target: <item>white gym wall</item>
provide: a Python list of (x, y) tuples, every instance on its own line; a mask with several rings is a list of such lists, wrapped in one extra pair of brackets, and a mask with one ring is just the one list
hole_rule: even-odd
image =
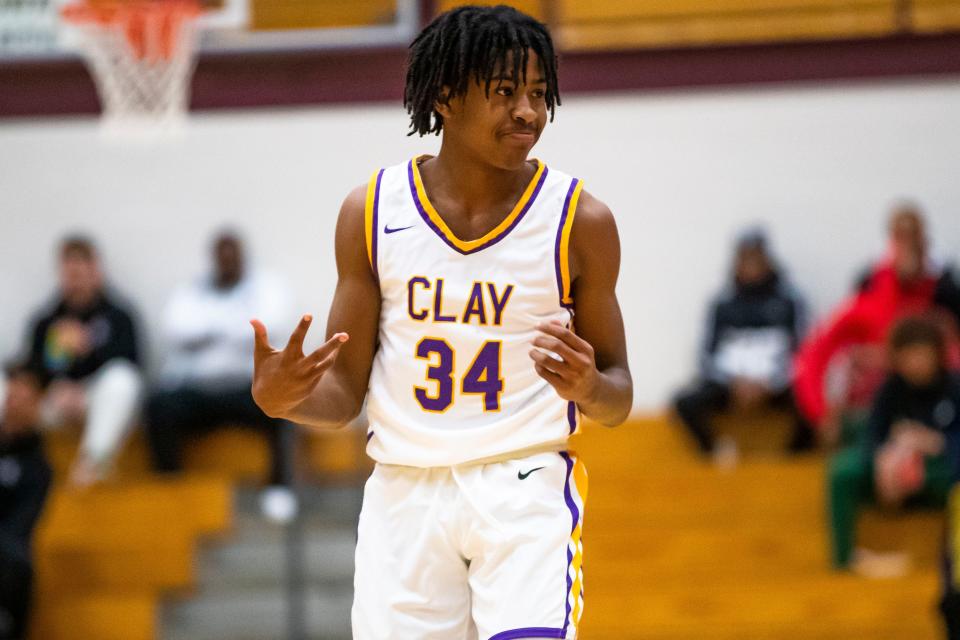
[[(759, 221), (768, 226), (775, 247), (819, 317), (848, 291), (855, 273), (884, 248), (884, 221), (889, 203), (904, 195), (919, 201), (927, 210), (938, 256), (960, 258), (960, 83), (954, 80), (755, 89), (699, 90), (566, 99), (535, 153), (549, 164), (585, 179), (585, 188), (608, 203), (617, 216), (624, 251), (619, 294), (626, 322), (638, 411), (658, 411), (674, 388), (692, 375), (705, 303), (726, 277), (731, 240), (742, 225)], [(0, 358), (12, 355), (21, 344), (29, 312), (49, 296), (54, 283), (54, 250), (61, 235), (74, 229), (88, 232), (99, 242), (113, 283), (140, 307), (154, 365), (162, 347), (156, 340), (156, 319), (171, 288), (205, 269), (210, 235), (225, 224), (245, 231), (257, 262), (288, 277), (302, 311), (324, 318), (334, 286), (333, 228), (340, 201), (350, 188), (365, 181), (373, 169), (437, 147), (437, 139), (406, 138), (406, 117), (399, 104), (206, 114), (195, 117), (182, 139), (151, 148), (104, 143), (93, 119), (7, 120), (0, 127)]]

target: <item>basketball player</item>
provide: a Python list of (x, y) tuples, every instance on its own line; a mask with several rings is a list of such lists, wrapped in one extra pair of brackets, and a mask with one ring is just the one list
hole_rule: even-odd
[(321, 427), (340, 426), (357, 416), (366, 397), (370, 427), (367, 452), (378, 464), (367, 483), (359, 526), (352, 619), (355, 638), (425, 640), (575, 638), (583, 606), (580, 535), (588, 480), (582, 462), (566, 448), (583, 415), (611, 427), (625, 420), (633, 399), (621, 314), (615, 292), (621, 251), (614, 219), (608, 207), (582, 189), (582, 182), (527, 157), (559, 103), (555, 52), (545, 26), (509, 7), (470, 7), (440, 15), (412, 43), (404, 99), (415, 134), (443, 134), (440, 152), (375, 172), (368, 185), (355, 189), (342, 205), (336, 231), (337, 286), (328, 321), (328, 341), (308, 356), (301, 349), (312, 317), (305, 315), (283, 351), (271, 348), (263, 324), (253, 320), (256, 341), (254, 397), (267, 414)]

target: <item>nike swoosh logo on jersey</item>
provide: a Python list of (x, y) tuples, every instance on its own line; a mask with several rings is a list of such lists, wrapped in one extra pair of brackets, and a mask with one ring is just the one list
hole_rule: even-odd
[(412, 228), (415, 225), (410, 225), (405, 227), (395, 228), (391, 228), (387, 225), (385, 225), (384, 230), (384, 234), (389, 234), (394, 233)]
[(536, 471), (537, 471), (542, 469), (546, 467), (540, 467), (529, 470), (525, 473), (521, 472), (518, 471), (518, 480), (522, 480), (526, 479), (529, 475)]

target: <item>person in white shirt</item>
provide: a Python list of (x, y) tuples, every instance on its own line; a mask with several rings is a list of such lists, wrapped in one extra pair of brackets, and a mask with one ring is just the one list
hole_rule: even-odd
[(146, 424), (154, 468), (163, 474), (182, 470), (182, 446), (187, 438), (224, 426), (243, 425), (261, 430), (270, 442), (272, 463), (264, 505), (267, 515), (285, 520), (296, 507), (287, 488), (291, 478), (290, 457), (286, 444), (292, 427), (283, 421), (267, 417), (254, 402), (251, 393), (253, 344), (249, 337), (249, 317), (264, 317), (276, 327), (286, 327), (289, 323), (290, 296), (284, 284), (277, 278), (247, 266), (241, 239), (234, 232), (223, 232), (216, 237), (213, 246), (213, 273), (176, 289), (166, 308), (162, 328), (162, 339), (165, 358), (157, 388), (147, 401)]

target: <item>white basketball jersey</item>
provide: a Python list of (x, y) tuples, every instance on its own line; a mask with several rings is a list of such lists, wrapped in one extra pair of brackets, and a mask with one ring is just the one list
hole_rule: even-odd
[(454, 465), (539, 448), (563, 449), (569, 436), (577, 430), (579, 419), (576, 404), (562, 400), (551, 385), (538, 375), (529, 354), (540, 323), (558, 320), (570, 327), (572, 320), (569, 263), (570, 234), (582, 183), (536, 161), (537, 170), (517, 205), (500, 224), (481, 239), (465, 241), (456, 237), (427, 198), (416, 159), (376, 172), (369, 183), (366, 205), (366, 242), (372, 270), (379, 282), (382, 300), (378, 348), (373, 365), (368, 396), (368, 454), (380, 463), (425, 467)]

